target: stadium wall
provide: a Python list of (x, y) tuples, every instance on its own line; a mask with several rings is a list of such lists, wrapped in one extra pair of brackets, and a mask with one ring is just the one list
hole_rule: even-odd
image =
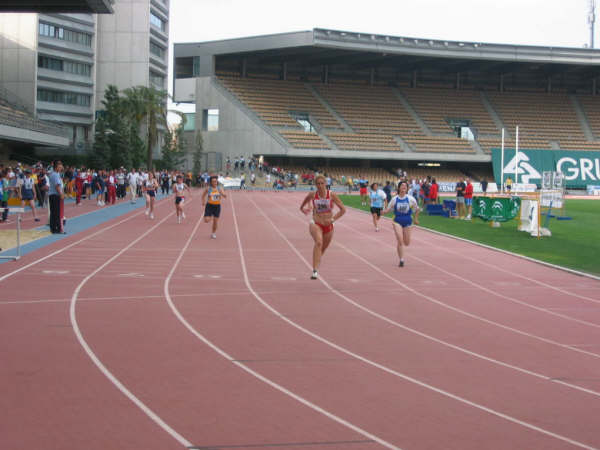
[[(196, 81), (196, 130), (201, 130), (204, 144), (204, 152), (212, 152), (221, 153), (224, 162), (227, 157), (243, 156), (247, 158), (252, 155), (285, 155), (288, 150), (283, 139), (272, 132), (255, 117), (251, 111), (244, 106), (213, 77), (198, 77)], [(203, 129), (203, 111), (210, 109), (219, 109), (219, 122), (217, 131), (207, 131)]]

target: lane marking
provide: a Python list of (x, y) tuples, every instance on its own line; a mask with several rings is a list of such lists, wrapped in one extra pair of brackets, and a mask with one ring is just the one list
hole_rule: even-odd
[[(230, 355), (207, 338), (194, 328), (183, 316), (174, 304), (171, 298), (169, 290), (169, 284), (172, 277), (184, 254), (191, 242), (199, 226), (202, 222), (202, 217), (196, 225), (174, 264), (164, 283), (164, 292), (165, 298), (173, 312), (178, 319), (192, 334), (224, 358), (230, 362), (266, 384), (319, 413), (340, 424), (388, 448), (396, 450), (402, 450), (396, 446), (374, 435), (331, 413), (306, 399), (296, 394), (279, 384), (262, 375)], [(231, 202), (239, 252), (245, 281), (247, 287), (255, 297), (260, 298), (257, 293), (253, 290), (248, 281), (247, 273), (240, 239), (238, 229), (233, 198), (233, 194), (231, 194)]]
[[(309, 330), (289, 319), (265, 301), (254, 291), (248, 278), (243, 253), (233, 198), (231, 202), (237, 239), (238, 240), (244, 278), (248, 288), (262, 305), (274, 314), (294, 327), (319, 341), (378, 369), (462, 403), (513, 423), (582, 448), (594, 449), (588, 445), (550, 431), (474, 402), (462, 397), (426, 383), (359, 355)], [(272, 226), (275, 230), (310, 270), (313, 266), (306, 260), (255, 202), (249, 197), (250, 201), (259, 212)], [(329, 285), (323, 278), (319, 277), (320, 282), (334, 293), (363, 310), (392, 323), (393, 321), (370, 310), (351, 300)], [(542, 378), (547, 378), (521, 368), (520, 370)], [(576, 390), (589, 391), (582, 388), (574, 386)], [(600, 394), (593, 391), (588, 392), (596, 395)], [(429, 336), (416, 332), (424, 337)], [(471, 353), (467, 350), (463, 349), (467, 353)], [(407, 328), (399, 324), (403, 328)]]
[[(600, 328), (600, 324), (590, 322), (580, 319), (574, 318), (570, 316), (554, 312), (549, 309), (536, 306), (508, 296), (487, 288), (466, 278), (460, 276), (454, 273), (448, 271), (417, 256), (413, 255), (410, 257), (436, 270), (467, 283), (492, 295), (526, 307), (532, 309), (567, 320), (595, 328)], [(395, 249), (395, 247), (384, 242), (375, 237), (351, 227), (343, 223), (339, 225), (351, 230), (356, 233), (357, 232), (365, 236), (369, 239), (379, 243), (380, 245)], [(536, 282), (537, 284), (541, 284), (540, 282)], [(419, 242), (425, 242), (420, 240), (419, 240)], [(355, 210), (358, 212), (361, 210)], [(426, 243), (430, 245), (434, 244)]]
[(42, 273), (45, 274), (61, 275), (65, 274), (69, 274), (71, 272), (68, 270), (43, 270)]
[(171, 213), (165, 217), (109, 259), (99, 267), (84, 278), (76, 288), (71, 299), (70, 306), (70, 318), (73, 330), (80, 344), (88, 356), (102, 373), (132, 402), (139, 408), (152, 420), (161, 428), (181, 444), (186, 447), (192, 447), (191, 443), (178, 433), (165, 422), (153, 411), (140, 400), (118, 380), (100, 360), (92, 350), (84, 338), (78, 324), (76, 314), (76, 304), (79, 293), (84, 285), (97, 273), (150, 233), (175, 213)]
[[(443, 302), (409, 287), (375, 266), (365, 260), (361, 256), (354, 254), (357, 258), (362, 259), (369, 265), (370, 265), (377, 271), (384, 273), (387, 278), (425, 299), (438, 305), (463, 315), (506, 330), (546, 343), (591, 356), (595, 358), (600, 358), (600, 354), (583, 350), (578, 348), (572, 347), (562, 343), (535, 335), (521, 330), (516, 329), (469, 312), (447, 304)], [(282, 208), (278, 203), (274, 205), (283, 210), (289, 216), (299, 221), (303, 221)], [(360, 233), (382, 245), (387, 245), (376, 238), (364, 233)], [(356, 233), (356, 228), (342, 223), (340, 225)], [(431, 266), (439, 270), (443, 270), (432, 264)], [(389, 248), (396, 248), (390, 245)], [(336, 245), (341, 246), (337, 242)], [(347, 248), (346, 251), (351, 252)], [(302, 257), (298, 252), (295, 252), (299, 255)]]
[[(101, 229), (97, 231), (92, 234), (87, 236), (64, 247), (32, 262), (15, 270), (4, 275), (0, 276), (0, 282), (28, 268), (38, 264), (50, 258), (67, 250), (80, 243), (90, 239), (95, 236), (103, 233), (117, 226), (134, 218), (143, 214), (143, 210), (126, 218), (107, 227)], [(156, 206), (162, 205), (165, 199), (158, 202)]]
[(140, 278), (141, 278), (145, 276), (144, 274), (140, 273), (133, 272), (131, 273), (124, 273), (116, 275), (119, 277)]

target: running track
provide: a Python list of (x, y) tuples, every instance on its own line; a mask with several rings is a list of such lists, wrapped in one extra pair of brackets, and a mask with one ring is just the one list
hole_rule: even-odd
[(218, 239), (209, 240), (209, 227), (200, 221), (199, 195), (188, 201), (186, 222), (177, 225), (171, 199), (159, 202), (154, 222), (137, 210), (26, 255), (19, 262), (0, 265), (0, 385), (0, 449), (219, 449), (242, 448), (379, 449), (535, 449), (600, 448), (600, 282), (417, 229), (403, 269), (398, 268), (391, 225), (385, 222), (380, 233), (374, 233), (370, 217), (352, 209), (337, 223), (334, 243), (326, 253), (318, 281), (309, 281), (311, 246), (306, 219), (298, 210), (302, 194), (233, 192), (225, 203)]

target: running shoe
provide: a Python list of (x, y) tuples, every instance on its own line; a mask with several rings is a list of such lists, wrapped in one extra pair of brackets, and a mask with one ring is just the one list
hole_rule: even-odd
[(211, 239), (216, 239), (216, 234), (214, 233), (212, 234), (211, 235)]
[(181, 216), (177, 216), (177, 223), (180, 224), (181, 222)]
[(376, 227), (375, 230), (377, 233), (379, 231), (379, 227)]
[(404, 261), (402, 260), (400, 260), (399, 265), (399, 267), (404, 267)]
[(40, 222), (40, 219), (39, 218), (35, 218), (34, 221), (36, 222)]
[(150, 213), (149, 217), (151, 218), (149, 219), (154, 219), (154, 214), (152, 213)]
[(187, 218), (186, 217), (185, 213), (183, 211), (182, 214), (183, 219)]
[(149, 209), (146, 209), (145, 211), (145, 215), (149, 215)]
[(316, 280), (318, 278), (318, 274), (317, 270), (313, 270), (312, 274), (310, 278), (314, 280)]

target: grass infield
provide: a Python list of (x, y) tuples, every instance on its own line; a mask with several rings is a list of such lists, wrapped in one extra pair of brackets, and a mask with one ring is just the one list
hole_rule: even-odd
[[(518, 219), (503, 223), (500, 228), (492, 228), (489, 224), (475, 217), (471, 222), (436, 216), (429, 216), (423, 212), (419, 216), (420, 226), (484, 244), (550, 263), (600, 276), (600, 201), (588, 200), (566, 200), (565, 214), (573, 219), (560, 221), (555, 218), (550, 219), (548, 227), (552, 233), (551, 237), (535, 238), (524, 232), (517, 231)], [(368, 211), (368, 207), (361, 206), (359, 195), (340, 195), (345, 205)], [(542, 216), (542, 225), (546, 217)]]

